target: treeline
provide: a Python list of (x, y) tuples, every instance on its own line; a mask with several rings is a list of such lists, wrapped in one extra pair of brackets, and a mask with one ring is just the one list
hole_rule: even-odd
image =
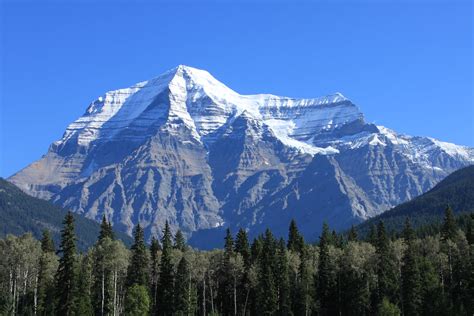
[(149, 247), (145, 243), (143, 229), (138, 225), (134, 231), (134, 245), (128, 250), (121, 241), (115, 239), (111, 226), (104, 217), (96, 244), (85, 253), (79, 254), (76, 249), (73, 217), (69, 212), (65, 219), (57, 252), (48, 232), (44, 231), (42, 240), (38, 241), (28, 234), (17, 237), (11, 235), (0, 241), (0, 315), (262, 315), (473, 315), (474, 308), (474, 216), (470, 215), (465, 231), (458, 228), (451, 209), (447, 208), (440, 231), (431, 236), (417, 237), (408, 219), (401, 237), (389, 237), (383, 222), (379, 222), (364, 240), (360, 240), (354, 227), (347, 235), (337, 234), (324, 224), (319, 242), (313, 245), (305, 242), (293, 220), (290, 225), (287, 241), (275, 238), (270, 229), (250, 243), (246, 231), (241, 229), (234, 237), (228, 229), (223, 249), (205, 252), (189, 248), (180, 230), (173, 236), (167, 223), (160, 241), (153, 239)]

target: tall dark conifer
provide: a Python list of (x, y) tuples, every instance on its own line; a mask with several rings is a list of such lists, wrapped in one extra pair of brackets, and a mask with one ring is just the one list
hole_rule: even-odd
[(409, 219), (407, 217), (403, 234), (404, 241), (407, 247), (403, 257), (403, 263), (401, 272), (402, 284), (402, 301), (403, 313), (406, 315), (413, 315), (415, 316), (420, 314), (422, 302), (421, 301), (421, 283), (417, 257), (414, 242), (415, 234), (411, 226)]
[(159, 277), (159, 266), (158, 253), (161, 249), (158, 240), (154, 237), (152, 237), (150, 248), (150, 262), (151, 266), (150, 273), (150, 282), (151, 304), (151, 310), (152, 315), (156, 315), (157, 307), (157, 293)]
[(41, 246), (42, 252), (47, 253), (53, 253), (55, 252), (55, 248), (54, 243), (51, 237), (49, 230), (44, 230), (42, 236), (41, 242)]
[(187, 246), (186, 247), (186, 242), (183, 233), (182, 234), (181, 230), (178, 230), (175, 235), (175, 241), (174, 245), (175, 249), (177, 249), (181, 251), (185, 251)]
[(174, 309), (174, 304), (172, 304), (174, 297), (173, 291), (174, 287), (174, 269), (171, 254), (173, 246), (172, 240), (172, 236), (168, 222), (166, 222), (161, 241), (162, 243), (162, 255), (160, 265), (159, 282), (157, 294), (157, 303), (158, 315), (162, 315), (165, 316), (169, 315), (173, 315)]
[(457, 229), (456, 221), (454, 217), (453, 211), (450, 206), (447, 206), (445, 210), (444, 219), (441, 231), (441, 238), (444, 240), (454, 240), (456, 235)]
[(290, 285), (289, 278), (289, 272), (287, 252), (285, 242), (282, 237), (278, 243), (276, 263), (276, 285), (278, 296), (278, 315), (291, 315)]
[(296, 224), (296, 220), (291, 220), (289, 228), (288, 242), (287, 244), (288, 250), (294, 251), (300, 253), (302, 253), (304, 246), (304, 239), (302, 235), (300, 234)]
[(191, 285), (190, 274), (188, 264), (186, 259), (183, 255), (178, 265), (177, 270), (175, 281), (174, 292), (174, 306), (176, 315), (189, 315), (191, 307)]
[(278, 301), (275, 276), (275, 265), (276, 261), (275, 257), (276, 249), (276, 245), (275, 240), (270, 230), (267, 229), (263, 241), (262, 252), (259, 259), (259, 268), (257, 298), (257, 303), (258, 313), (261, 315), (272, 315), (277, 311), (278, 305)]
[(135, 284), (144, 286), (148, 288), (149, 274), (148, 275), (149, 267), (149, 261), (147, 248), (145, 244), (144, 236), (144, 232), (139, 223), (136, 227), (134, 234), (134, 243), (131, 248), (131, 258), (129, 267), (127, 273), (127, 287), (130, 288)]
[(99, 242), (104, 239), (106, 238), (110, 238), (112, 240), (115, 238), (114, 233), (110, 222), (107, 221), (105, 214), (104, 213), (101, 224), (100, 229), (99, 237), (98, 238)]
[(398, 302), (397, 287), (398, 282), (397, 277), (397, 271), (390, 249), (390, 242), (385, 229), (383, 221), (380, 221), (377, 227), (377, 236), (376, 251), (378, 263), (377, 266), (377, 278), (378, 288), (376, 301), (377, 305), (381, 303), (385, 296), (390, 302)]
[(68, 212), (63, 222), (63, 228), (61, 232), (61, 240), (58, 253), (61, 255), (56, 276), (57, 283), (56, 288), (56, 315), (67, 316), (72, 315), (75, 307), (75, 298), (74, 296), (76, 288), (76, 259), (77, 255), (76, 250), (76, 238), (74, 230), (74, 218), (71, 212)]
[(251, 261), (251, 253), (248, 238), (247, 232), (241, 228), (240, 228), (236, 236), (235, 244), (234, 247), (234, 251), (242, 256), (244, 263), (246, 269), (248, 269), (250, 265)]
[(319, 249), (319, 253), (318, 276), (316, 284), (317, 288), (316, 294), (320, 302), (320, 315), (332, 315), (336, 313), (337, 309), (336, 310), (335, 285), (335, 277), (329, 254), (329, 247), (332, 237), (328, 225), (324, 222), (321, 237), (320, 235)]
[(350, 230), (348, 234), (348, 241), (353, 242), (357, 241), (358, 239), (358, 234), (356, 229), (355, 229), (354, 225), (352, 225)]
[(53, 270), (55, 258), (55, 249), (53, 241), (48, 230), (44, 230), (41, 241), (41, 247), (42, 253), (39, 261), (38, 276), (38, 284), (37, 289), (38, 293), (37, 306), (37, 315), (51, 315), (54, 308), (54, 298), (55, 294), (54, 291), (55, 287), (54, 280), (54, 272)]

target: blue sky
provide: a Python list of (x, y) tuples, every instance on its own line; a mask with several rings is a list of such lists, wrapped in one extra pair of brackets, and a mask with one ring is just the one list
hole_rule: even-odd
[(365, 114), (367, 120), (412, 135), (429, 136), (464, 145), (474, 146), (473, 49), (473, 1), (338, 1), (294, 2), (248, 1), (231, 4), (230, 1), (188, 2), (105, 1), (98, 4), (92, 1), (62, 3), (54, 2), (3, 1), (0, 10), (1, 62), (0, 67), (0, 176), (7, 177), (40, 157), (46, 152), (50, 143), (60, 138), (68, 124), (82, 114), (91, 101), (108, 90), (124, 87), (155, 76), (181, 63), (207, 70), (226, 85), (242, 94), (267, 93), (296, 97), (315, 97), (339, 91), (354, 101)]

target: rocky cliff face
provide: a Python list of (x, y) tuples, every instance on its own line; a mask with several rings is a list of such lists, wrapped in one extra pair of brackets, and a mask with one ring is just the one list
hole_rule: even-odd
[(83, 116), (69, 125), (62, 139), (52, 144), (47, 154), (8, 179), (33, 196), (50, 200), (98, 221), (105, 213), (115, 226), (129, 233), (138, 222), (145, 227), (148, 236), (160, 234), (166, 220), (175, 231), (179, 228), (199, 246), (207, 246), (200, 237), (221, 231), (223, 227), (244, 227), (254, 234), (269, 226), (279, 234), (286, 234), (289, 218), (295, 218), (308, 238), (315, 237), (325, 219), (332, 227), (342, 228), (375, 215), (428, 190), (448, 174), (461, 167), (474, 163), (474, 150), (429, 138), (400, 135), (384, 127), (366, 123), (361, 112), (352, 102), (340, 94), (313, 99), (296, 99), (267, 95), (240, 95), (228, 88), (204, 71), (184, 66), (180, 66), (154, 79), (123, 89), (108, 92), (91, 103)]

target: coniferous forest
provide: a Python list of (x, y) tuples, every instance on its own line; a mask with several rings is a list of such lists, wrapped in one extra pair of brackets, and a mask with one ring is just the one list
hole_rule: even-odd
[(474, 215), (467, 216), (467, 224), (459, 227), (451, 209), (447, 207), (440, 230), (419, 238), (407, 218), (402, 234), (389, 234), (382, 221), (373, 226), (366, 237), (360, 238), (355, 228), (344, 234), (338, 234), (325, 224), (318, 242), (313, 245), (305, 242), (294, 221), (290, 223), (287, 240), (275, 238), (270, 230), (252, 240), (248, 238), (246, 231), (241, 229), (234, 235), (228, 229), (222, 249), (210, 251), (194, 250), (187, 246), (183, 234), (179, 231), (173, 236), (167, 224), (160, 241), (153, 239), (149, 246), (145, 242), (143, 229), (138, 225), (134, 232), (134, 242), (130, 250), (115, 236), (110, 224), (104, 217), (96, 243), (87, 252), (79, 253), (76, 246), (74, 218), (70, 212), (65, 217), (59, 245), (54, 245), (50, 233), (44, 230), (42, 240), (35, 240), (30, 233), (17, 237), (10, 235), (0, 241), (0, 315), (343, 315), (472, 315), (474, 311)]

